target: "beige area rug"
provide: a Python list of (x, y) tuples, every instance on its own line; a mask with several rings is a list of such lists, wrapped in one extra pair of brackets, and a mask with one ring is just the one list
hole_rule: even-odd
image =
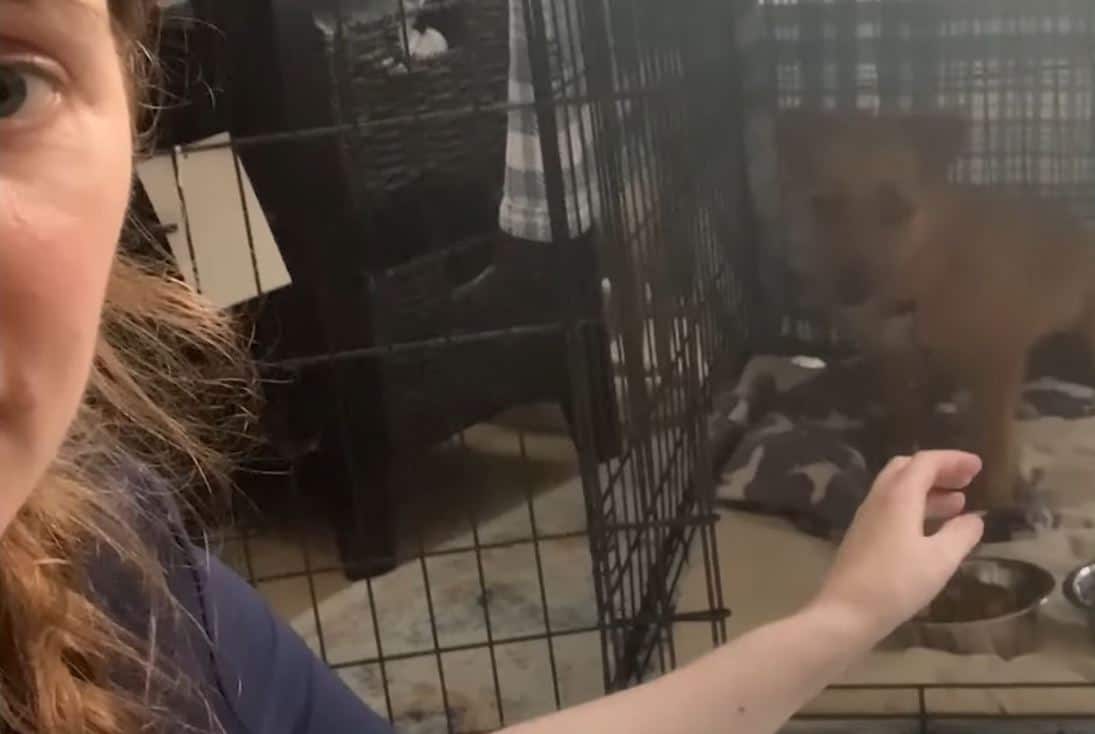
[[(598, 623), (588, 540), (583, 536), (544, 540), (533, 546), (528, 505), (518, 503), (482, 522), (477, 529), (481, 544), (511, 544), (475, 553), (471, 528), (431, 548), (429, 556), (408, 561), (391, 573), (369, 583), (357, 582), (321, 600), (316, 611), (300, 614), (290, 623), (314, 650), (323, 651), (347, 684), (379, 713), (392, 715), (401, 734), (441, 734), (447, 732), (446, 707), (457, 732), (480, 732), (556, 710), (554, 679), (559, 680), (558, 698), (565, 707), (603, 695), (600, 634), (590, 631)], [(585, 519), (580, 482), (575, 477), (535, 496), (537, 533), (564, 534), (584, 529)], [(549, 625), (554, 637), (546, 639)], [(447, 699), (442, 694), (442, 675)]]
[[(426, 487), (414, 501), (422, 524), (441, 528), (425, 532), (426, 559), (417, 553), (393, 572), (375, 580), (324, 589), (314, 613), (305, 604), (290, 622), (312, 648), (324, 655), (353, 690), (380, 714), (391, 714), (401, 734), (442, 734), (448, 732), (446, 710), (457, 732), (489, 731), (556, 710), (557, 702), (565, 708), (603, 695), (604, 667), (582, 487), (569, 437), (536, 438), (552, 424), (543, 416), (510, 415), (500, 424), (468, 431), (465, 453), (422, 457), (433, 466), (410, 473), (406, 481)], [(518, 427), (531, 428), (525, 442), (529, 457), (507, 468)], [(472, 503), (482, 508), (474, 531), (466, 516)], [(480, 545), (501, 545), (474, 552), (476, 536)], [(532, 513), (526, 500), (526, 491), (533, 497)], [(622, 508), (626, 498), (616, 496), (615, 503)], [(532, 514), (539, 542), (534, 544)], [(418, 491), (408, 484), (408, 495)]]

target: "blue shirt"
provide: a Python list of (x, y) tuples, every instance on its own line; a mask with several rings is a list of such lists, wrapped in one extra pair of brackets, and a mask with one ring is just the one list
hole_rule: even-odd
[(176, 590), (201, 603), (205, 629), (211, 644), (213, 682), (220, 699), (221, 723), (228, 734), (391, 734), (390, 725), (366, 707), (321, 660), (317, 658), (296, 633), (274, 614), (254, 589), (206, 551), (191, 547), (193, 587)]
[(367, 708), (282, 620), (275, 616), (260, 594), (206, 550), (195, 546), (186, 538), (174, 507), (164, 507), (162, 498), (153, 502), (161, 512), (148, 512), (141, 529), (162, 559), (169, 589), (183, 610), (155, 609), (135, 577), (110, 551), (101, 550), (90, 563), (89, 574), (92, 593), (99, 598), (107, 614), (140, 638), (155, 639), (155, 649), (189, 685), (165, 696), (168, 717), (180, 733), (204, 732), (234, 734), (393, 734), (389, 723)]

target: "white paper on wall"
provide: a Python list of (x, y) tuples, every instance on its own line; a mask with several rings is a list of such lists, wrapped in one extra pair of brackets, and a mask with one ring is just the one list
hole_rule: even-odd
[(290, 285), (291, 279), (264, 213), (241, 161), (235, 161), (229, 134), (223, 133), (198, 142), (195, 147), (218, 146), (210, 149), (193, 152), (174, 151), (161, 154), (139, 164), (137, 172), (161, 225), (174, 229), (165, 236), (180, 270), (189, 283), (220, 307), (226, 308)]

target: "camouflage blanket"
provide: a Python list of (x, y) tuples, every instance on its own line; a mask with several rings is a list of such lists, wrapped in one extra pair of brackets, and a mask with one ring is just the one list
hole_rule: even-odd
[[(806, 532), (824, 537), (839, 536), (847, 527), (870, 486), (873, 477), (887, 459), (879, 440), (883, 416), (881, 406), (871, 401), (871, 377), (859, 360), (827, 365), (814, 361), (758, 356), (749, 363), (734, 393), (722, 397), (718, 420), (734, 424), (740, 438), (723, 469), (716, 493), (719, 506), (787, 516)], [(1057, 379), (1044, 377), (1025, 384), (1019, 420), (1058, 431), (1057, 424), (1095, 417), (1095, 389)], [(958, 435), (958, 418), (965, 407), (962, 395), (936, 407), (936, 436)], [(1054, 462), (1052, 445), (1033, 461), (1024, 461), (1024, 478), (1035, 498), (1044, 483), (1044, 467)], [(1019, 522), (1025, 526), (1057, 526), (1066, 520), (1043, 504), (1033, 501)]]

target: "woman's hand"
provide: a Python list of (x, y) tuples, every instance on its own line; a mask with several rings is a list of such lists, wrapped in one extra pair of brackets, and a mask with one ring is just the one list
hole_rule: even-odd
[[(851, 525), (814, 607), (850, 624), (873, 645), (929, 604), (980, 540), (985, 527), (979, 515), (960, 515), (966, 503), (963, 491), (981, 470), (981, 460), (974, 455), (953, 451), (934, 451), (894, 459), (879, 475)], [(925, 520), (932, 517), (946, 521), (935, 534), (925, 535)]]

